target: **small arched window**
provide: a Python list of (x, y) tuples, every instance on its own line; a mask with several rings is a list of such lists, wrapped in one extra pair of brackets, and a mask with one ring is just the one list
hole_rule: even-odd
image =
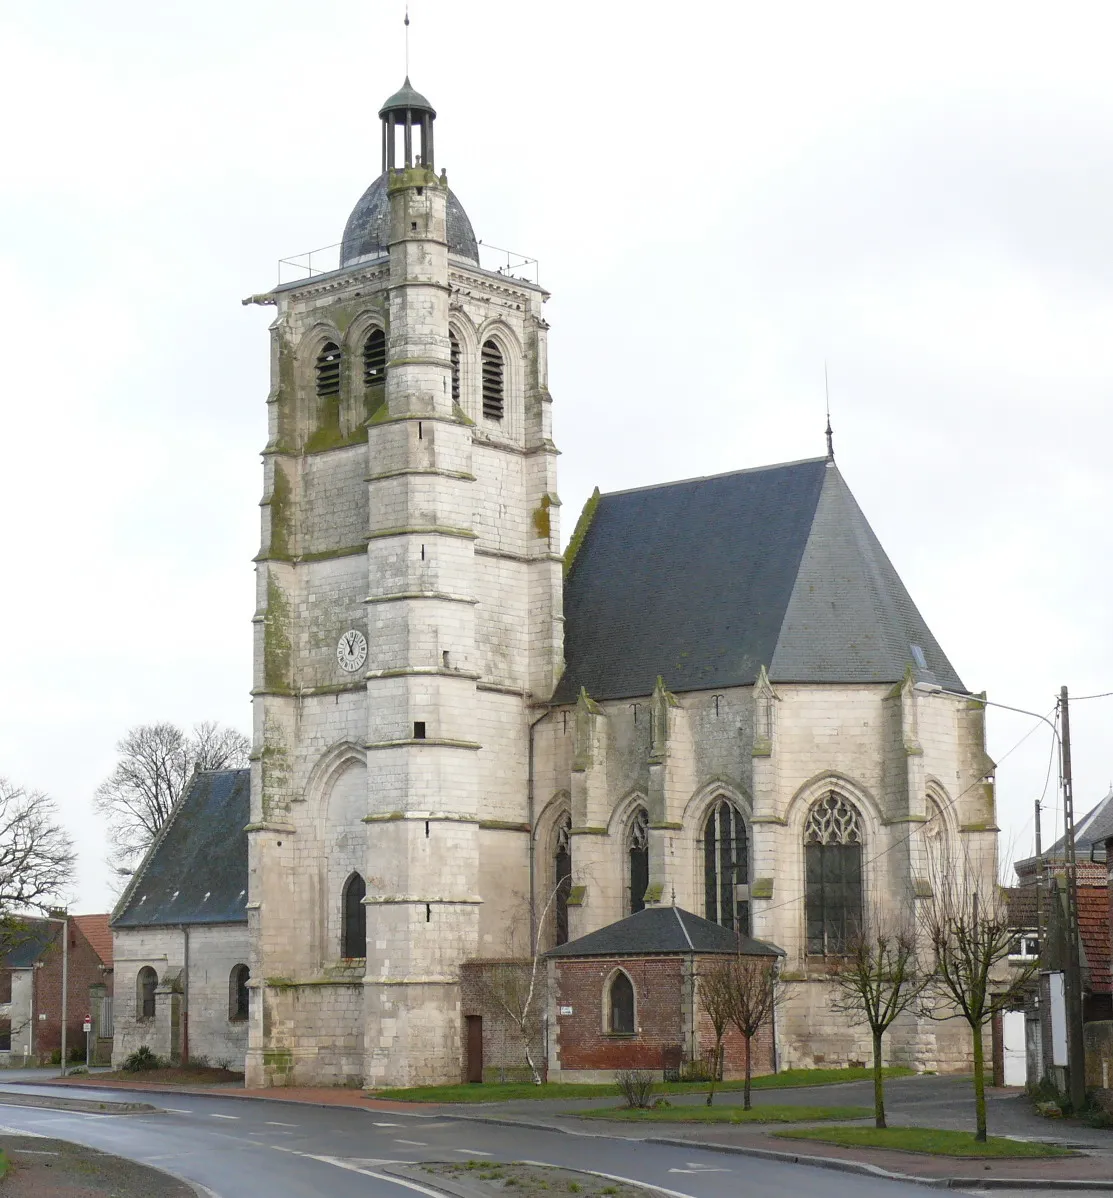
[(330, 341), (323, 346), (318, 354), (315, 365), (316, 387), (316, 394), (322, 397), (338, 395), (340, 390), (340, 351), (338, 346)]
[(854, 937), (860, 933), (863, 924), (862, 833), (860, 815), (844, 797), (832, 791), (812, 806), (804, 827), (805, 873), (805, 910), (808, 953), (814, 955), (837, 955), (845, 953)]
[(748, 892), (744, 889), (748, 884), (748, 846), (746, 829), (740, 812), (727, 800), (721, 799), (711, 809), (703, 830), (704, 854), (705, 918), (736, 931), (749, 933), (749, 913)]
[(495, 340), (488, 340), (483, 343), (481, 354), (482, 378), (482, 409), (484, 417), (500, 422), (503, 418), (505, 402), (505, 366), (502, 352)]
[(619, 971), (614, 976), (610, 984), (607, 1004), (608, 1014), (608, 1030), (611, 1034), (622, 1035), (633, 1035), (635, 1031), (635, 999), (632, 981), (625, 972)]
[(248, 983), (250, 975), (248, 966), (244, 964), (238, 964), (232, 969), (229, 979), (229, 1019), (235, 1021), (241, 1021), (248, 1019), (249, 1005)]
[(571, 891), (572, 856), (571, 851), (571, 816), (566, 811), (557, 823), (554, 857), (555, 899), (555, 944), (560, 945), (568, 941), (568, 901)]
[(386, 359), (386, 340), (384, 330), (377, 328), (371, 331), (364, 343), (363, 350), (363, 373), (364, 385), (373, 386), (385, 383)]
[(461, 393), (461, 353), (459, 341), (455, 333), (450, 329), (449, 335), (450, 345), (451, 377), (451, 397), (454, 402), (459, 402)]
[(155, 994), (158, 983), (156, 971), (151, 966), (143, 966), (137, 976), (137, 1001), (136, 1017), (142, 1019), (153, 1019), (156, 1012)]
[(361, 874), (353, 873), (346, 881), (343, 890), (342, 958), (361, 959), (366, 957), (366, 908), (363, 903), (366, 892), (365, 882)]
[(644, 898), (649, 882), (648, 827), (648, 813), (645, 808), (639, 808), (630, 824), (627, 841), (629, 880), (629, 908), (631, 914), (641, 911), (645, 906)]

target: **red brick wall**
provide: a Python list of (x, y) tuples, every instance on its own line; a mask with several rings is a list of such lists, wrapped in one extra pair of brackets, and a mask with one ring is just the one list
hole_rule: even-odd
[[(41, 955), (42, 966), (34, 969), (34, 1007), (33, 1052), (37, 1057), (47, 1057), (61, 1046), (62, 982), (62, 927), (58, 925), (55, 942)], [(89, 1012), (89, 988), (104, 981), (100, 958), (75, 924), (70, 922), (69, 929), (67, 1049), (78, 1046), (84, 1055), (85, 1039), (83, 1028), (84, 1016)]]
[[(682, 956), (598, 959), (556, 959), (554, 1004), (559, 1031), (560, 1069), (567, 1070), (662, 1069), (665, 1048), (683, 1047), (686, 1059), (691, 1048), (689, 974), (692, 962)], [(605, 1031), (605, 1007), (610, 978), (617, 967), (625, 970), (634, 984), (637, 1033), (633, 1036), (613, 1035)], [(742, 1037), (732, 1027), (724, 1041), (724, 1075), (730, 1078), (743, 1075), (746, 1048)], [(764, 1027), (753, 1040), (753, 1075), (773, 1070), (773, 1036), (771, 1027)], [(697, 1003), (696, 1020), (700, 1055), (714, 1049), (714, 1030)], [(714, 965), (715, 958), (695, 958), (695, 971)], [(562, 1006), (574, 1008), (571, 1016), (558, 1014)]]

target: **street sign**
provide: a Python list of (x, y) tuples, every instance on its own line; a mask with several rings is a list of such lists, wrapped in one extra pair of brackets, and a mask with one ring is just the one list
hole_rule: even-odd
[(90, 1033), (92, 1029), (92, 1024), (90, 1019), (85, 1019), (83, 1026), (83, 1030), (86, 1034)]

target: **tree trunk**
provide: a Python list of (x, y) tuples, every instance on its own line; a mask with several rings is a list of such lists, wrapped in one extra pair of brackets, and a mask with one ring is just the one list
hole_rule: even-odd
[(717, 1079), (719, 1055), (721, 1050), (722, 1036), (720, 1035), (716, 1042), (715, 1055), (711, 1070), (711, 1075), (709, 1092), (706, 1101), (707, 1106), (712, 1106)]
[(987, 1129), (984, 1072), (984, 1049), (982, 1035), (982, 1026), (972, 1027), (973, 1035), (974, 1079), (977, 1127), (975, 1138), (976, 1142), (987, 1142)]
[(744, 1101), (743, 1106), (746, 1111), (751, 1110), (751, 1037), (747, 1034), (744, 1038), (745, 1048), (745, 1069), (744, 1092)]
[(525, 1050), (525, 1056), (532, 1080), (533, 1085), (541, 1085), (542, 1081), (540, 1073), (533, 1060), (528, 1038), (523, 1031)]
[(873, 1062), (874, 1084), (875, 1128), (883, 1129), (887, 1127), (885, 1113), (882, 1058), (882, 1032), (874, 1029), (873, 1036)]

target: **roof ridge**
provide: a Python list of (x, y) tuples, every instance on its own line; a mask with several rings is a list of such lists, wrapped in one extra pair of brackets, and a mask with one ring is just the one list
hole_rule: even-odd
[(684, 935), (686, 941), (690, 950), (694, 952), (695, 950), (693, 942), (679, 910), (674, 904), (671, 908)]
[(790, 467), (822, 462), (827, 463), (826, 457), (814, 457), (739, 469), (700, 476), (693, 476), (661, 483), (651, 484), (601, 493), (602, 498), (654, 490), (660, 490), (689, 483), (703, 482)]

